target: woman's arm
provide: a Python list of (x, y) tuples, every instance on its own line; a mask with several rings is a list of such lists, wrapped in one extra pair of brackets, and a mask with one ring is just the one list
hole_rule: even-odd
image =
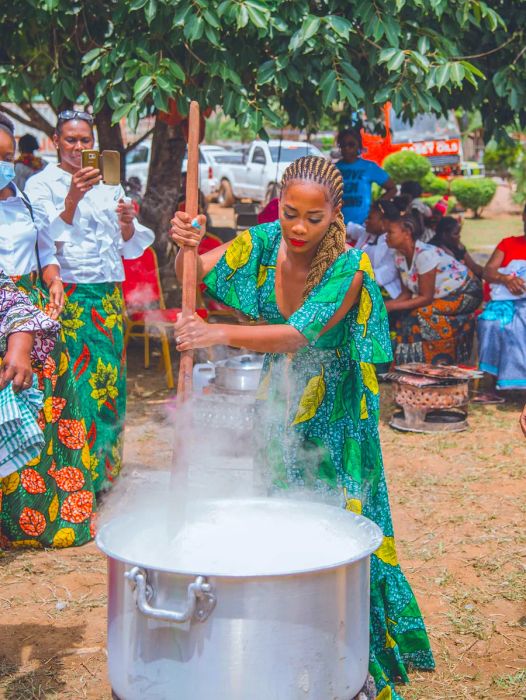
[(60, 274), (60, 267), (54, 264), (50, 264), (42, 268), (42, 278), (49, 292), (50, 305), (49, 314), (53, 320), (57, 320), (64, 307), (64, 292), (63, 283)]
[[(286, 324), (259, 326), (245, 326), (226, 324), (208, 324), (197, 315), (188, 319), (180, 318), (175, 325), (176, 344), (179, 351), (208, 347), (219, 344), (229, 345), (233, 347), (244, 348), (258, 352), (282, 353), (295, 352), (309, 343), (306, 337), (292, 326)], [(357, 271), (341, 305), (327, 324), (320, 335), (326, 332), (341, 320), (357, 301), (362, 287), (363, 273)]]
[(475, 275), (482, 280), (484, 269), (480, 264), (476, 263), (469, 253), (466, 250), (463, 260), (464, 263), (473, 273)]
[(33, 371), (31, 365), (31, 352), (33, 348), (34, 340), (34, 333), (27, 331), (12, 332), (7, 339), (7, 351), (0, 367), (0, 390), (4, 389), (12, 381), (13, 391), (17, 392), (21, 390), (26, 389), (32, 384)]
[(72, 224), (77, 207), (80, 201), (89, 190), (100, 182), (102, 178), (100, 170), (90, 167), (82, 168), (73, 175), (68, 193), (64, 202), (64, 209), (59, 215), (62, 220), (68, 225)]
[[(201, 323), (176, 326), (176, 336), (177, 350), (182, 351), (194, 348), (207, 347), (214, 345), (227, 345), (263, 353), (282, 353), (295, 352), (309, 343), (301, 333), (291, 326), (283, 324), (275, 325), (259, 325), (207, 324), (198, 317)], [(201, 327), (199, 333), (197, 326)]]
[(518, 277), (511, 275), (506, 275), (499, 272), (497, 268), (501, 267), (504, 259), (504, 252), (496, 248), (486, 265), (483, 271), (483, 277), (487, 282), (505, 285), (511, 293), (518, 296), (522, 294), (526, 291), (526, 285), (525, 281)]
[(408, 290), (404, 289), (401, 294), (397, 299), (386, 302), (386, 307), (388, 311), (411, 310), (431, 304), (434, 298), (436, 274), (436, 268), (418, 276), (418, 294), (408, 297), (407, 294)]

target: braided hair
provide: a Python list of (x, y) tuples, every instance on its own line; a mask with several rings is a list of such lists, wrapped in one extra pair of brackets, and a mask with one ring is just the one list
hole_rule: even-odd
[[(331, 203), (334, 208), (340, 207), (342, 202), (343, 180), (339, 170), (327, 159), (317, 156), (305, 156), (293, 161), (286, 169), (281, 180), (281, 193), (283, 193), (288, 185), (295, 181), (311, 182), (319, 184), (326, 189)], [(327, 270), (345, 250), (346, 231), (343, 217), (340, 210), (335, 221), (331, 223), (315, 254), (308, 274), (303, 292), (303, 298), (306, 299), (309, 294), (320, 282)]]

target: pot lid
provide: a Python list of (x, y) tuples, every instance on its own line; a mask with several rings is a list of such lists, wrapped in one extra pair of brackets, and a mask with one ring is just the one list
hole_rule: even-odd
[(241, 370), (261, 370), (263, 364), (263, 360), (261, 356), (253, 354), (247, 354), (230, 358), (224, 362), (224, 366), (232, 369)]

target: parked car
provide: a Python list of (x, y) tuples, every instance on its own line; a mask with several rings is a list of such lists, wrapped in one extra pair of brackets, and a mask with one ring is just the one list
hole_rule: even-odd
[(323, 156), (322, 152), (314, 146), (306, 142), (279, 140), (271, 140), (267, 142), (256, 140), (250, 145), (248, 152), (240, 151), (229, 153), (227, 157), (215, 156), (216, 164), (214, 171), (215, 178), (218, 182), (217, 201), (224, 207), (232, 206), (236, 199), (248, 198), (258, 202), (264, 202), (268, 201), (277, 195), (279, 183), (286, 167), (293, 161), (300, 157), (307, 155)]
[[(214, 155), (228, 153), (224, 148), (212, 145), (201, 145), (199, 148), (199, 188), (205, 197), (209, 197), (213, 192), (217, 191), (219, 184), (214, 174)], [(151, 151), (151, 141), (146, 141), (140, 144), (126, 155), (126, 177), (138, 177), (142, 185), (143, 191), (146, 186), (150, 161)], [(186, 172), (187, 168), (187, 153), (185, 155), (182, 166), (182, 172)]]

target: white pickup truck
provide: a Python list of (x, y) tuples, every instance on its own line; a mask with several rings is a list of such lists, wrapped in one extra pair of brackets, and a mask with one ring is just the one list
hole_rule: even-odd
[[(199, 145), (199, 187), (202, 193), (207, 197), (218, 190), (219, 182), (214, 173), (214, 167), (215, 163), (214, 158), (216, 154), (229, 154), (230, 152), (218, 146), (212, 145)], [(146, 186), (150, 164), (151, 148), (151, 141), (145, 141), (129, 152), (126, 156), (126, 178), (133, 176), (140, 180), (143, 192)], [(185, 154), (181, 169), (184, 174), (187, 170), (187, 154)]]
[(306, 142), (282, 140), (272, 140), (268, 142), (257, 140), (250, 145), (248, 150), (219, 155), (215, 159), (214, 174), (218, 182), (217, 201), (224, 207), (232, 206), (236, 199), (248, 198), (260, 202), (266, 202), (276, 196), (278, 185), (285, 169), (293, 161), (300, 157), (307, 155), (323, 156), (320, 150)]

